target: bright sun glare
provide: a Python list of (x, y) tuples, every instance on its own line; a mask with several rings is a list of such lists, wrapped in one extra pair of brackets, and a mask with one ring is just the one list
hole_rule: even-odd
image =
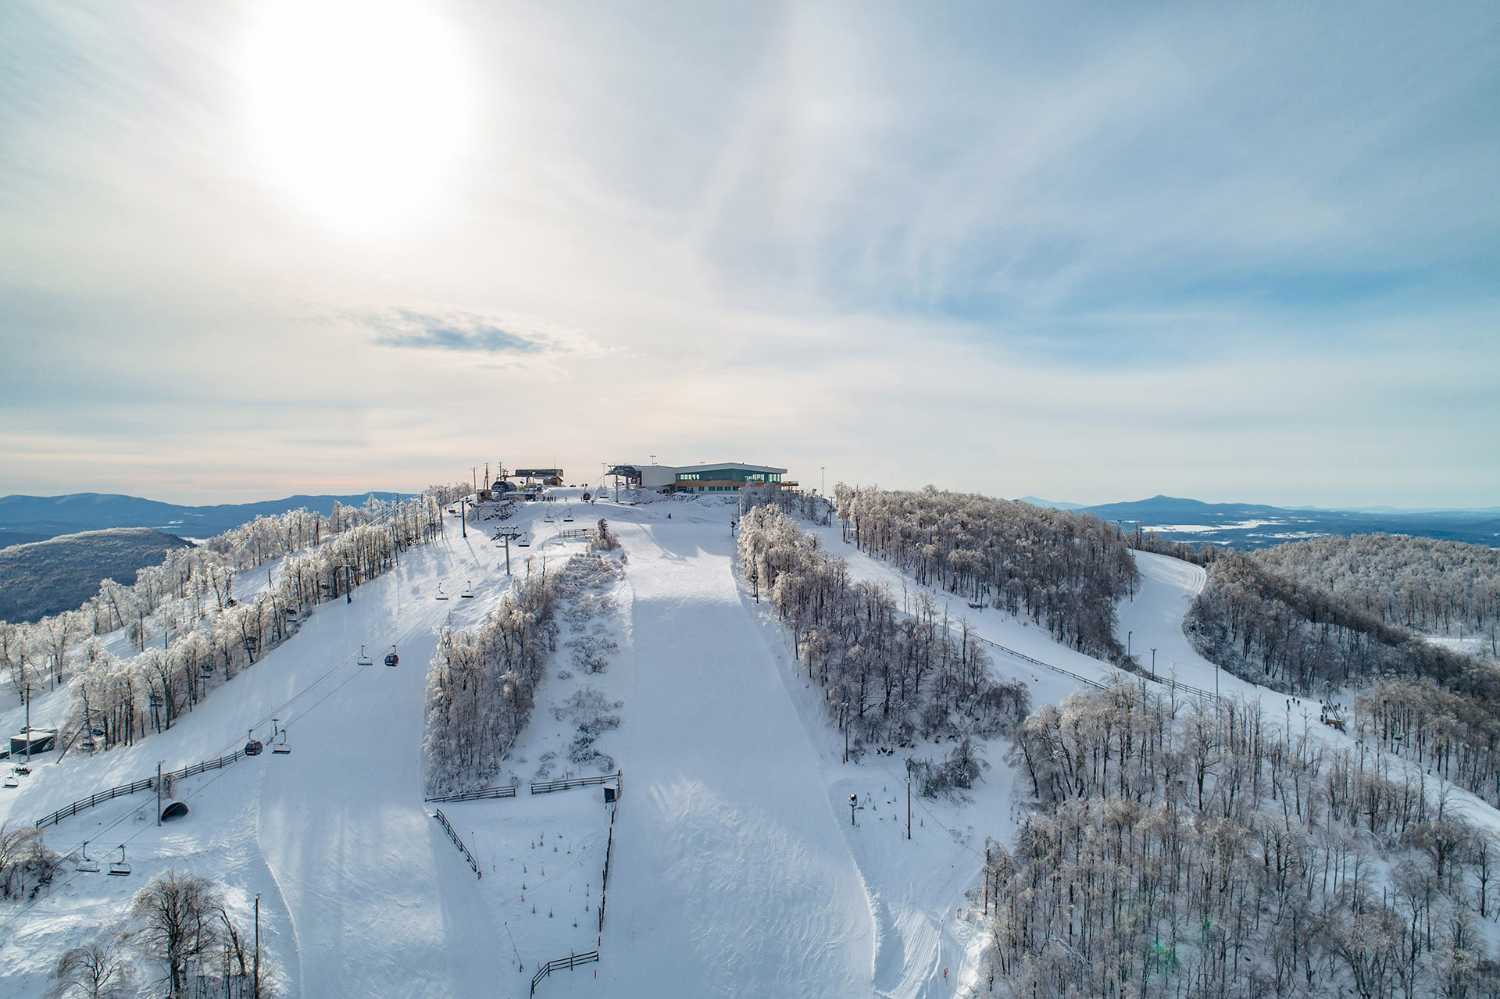
[(388, 228), (418, 214), (439, 190), (465, 140), (473, 98), (455, 33), (436, 14), (415, 2), (318, 0), (311, 2), (276, 2), (259, 5), (247, 52), (250, 117), (254, 143), (269, 181), (307, 210), (344, 229)]

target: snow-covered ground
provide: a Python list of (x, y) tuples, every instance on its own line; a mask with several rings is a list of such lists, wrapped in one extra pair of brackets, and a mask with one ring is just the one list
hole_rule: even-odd
[[(873, 755), (849, 765), (815, 688), (801, 676), (784, 631), (735, 575), (732, 504), (717, 498), (587, 506), (565, 488), (554, 503), (518, 504), (512, 520), (471, 523), (466, 540), (451, 517), (443, 541), (404, 555), (398, 569), (357, 589), (352, 603), (322, 604), (295, 636), (163, 733), (125, 751), (44, 759), (19, 790), (0, 792), (0, 820), (27, 822), (89, 792), (237, 749), (251, 726), (264, 738), (273, 716), (290, 723), (291, 756), (265, 754), (181, 783), (190, 816), (157, 828), (145, 793), (98, 806), (45, 831), (50, 846), (65, 853), (89, 839), (89, 855), (106, 860), (121, 841), (135, 869), (129, 879), (71, 873), (29, 907), (0, 906), (0, 995), (39, 995), (60, 952), (120, 923), (132, 892), (171, 866), (229, 883), (238, 909), (260, 894), (263, 936), (291, 997), (526, 995), (537, 965), (600, 945), (600, 963), (554, 974), (538, 988), (543, 996), (952, 996), (974, 987), (985, 934), (973, 894), (988, 838), (1008, 841), (1016, 826), (1014, 778), (1003, 739), (983, 747), (991, 768), (966, 802), (913, 801), (912, 839), (907, 840), (904, 757)], [(442, 625), (472, 626), (508, 589), (502, 554), (487, 538), (498, 525), (525, 532), (528, 548), (511, 547), (512, 570), (520, 575), (583, 549), (556, 536), (604, 516), (623, 545), (626, 568), (591, 616), (568, 617), (529, 725), (503, 767), (522, 786), (516, 798), (440, 805), (477, 859), (484, 877), (477, 879), (421, 800), (424, 673)], [(1158, 672), (1213, 690), (1216, 670), (1193, 651), (1180, 627), (1203, 571), (1165, 556), (1139, 554), (1141, 590), (1118, 607), (1120, 632), (1143, 662), (1156, 647)], [(596, 914), (609, 816), (598, 787), (530, 796), (527, 781), (588, 770), (568, 760), (579, 719), (574, 707), (590, 690), (621, 722), (595, 744), (624, 773), (602, 939)], [(1058, 645), (1042, 627), (929, 590), (986, 639), (1101, 682), (1120, 674), (1116, 668)], [(1079, 681), (997, 651), (993, 669), (1028, 684), (1034, 705), (1064, 699)], [(810, 529), (861, 578), (916, 592), (915, 582), (844, 543), (836, 527)], [(1216, 680), (1225, 696), (1260, 698), (1272, 718), (1287, 719), (1286, 697), (1222, 674)], [(1316, 706), (1292, 703), (1291, 722), (1338, 747), (1352, 739), (1317, 725)], [(572, 648), (587, 637), (606, 652), (603, 672), (579, 671)], [(1472, 817), (1500, 828), (1495, 811), (1463, 794), (1454, 798)], [(391, 644), (401, 652), (398, 670), (379, 665)], [(926, 744), (912, 752), (936, 758), (950, 747)], [(263, 586), (269, 568), (236, 583)], [(376, 665), (354, 665), (363, 644)], [(453, 599), (434, 600), (439, 581)], [(472, 579), (475, 599), (457, 596)]]

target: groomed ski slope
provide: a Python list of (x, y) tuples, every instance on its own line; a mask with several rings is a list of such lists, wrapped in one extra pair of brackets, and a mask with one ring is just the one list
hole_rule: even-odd
[[(227, 882), (248, 896), (261, 893), (262, 934), (285, 971), (285, 993), (297, 996), (427, 996), (490, 994), (500, 965), (485, 908), (473, 891), (473, 878), (428, 813), (421, 794), (422, 705), (426, 670), (439, 630), (451, 611), (455, 628), (475, 622), (509, 586), (480, 530), (463, 539), (452, 523), (444, 540), (404, 553), (397, 568), (357, 589), (352, 603), (323, 604), (291, 639), (204, 701), (169, 731), (92, 759), (74, 753), (56, 764), (50, 755), (21, 788), (3, 798), (5, 818), (25, 823), (81, 795), (151, 773), (159, 759), (172, 769), (239, 749), (249, 727), (267, 740), (272, 714), (290, 723), (290, 756), (262, 755), (181, 783), (179, 794), (191, 807), (190, 817), (158, 828), (152, 820), (153, 796), (141, 793), (99, 806), (46, 830), (49, 846), (66, 853), (88, 838), (91, 856), (109, 861), (113, 844), (126, 840), (133, 876), (73, 875), (26, 912), (0, 911), (0, 994), (40, 994), (57, 955), (119, 920), (132, 894), (155, 875), (171, 867)], [(400, 650), (401, 667), (387, 670), (380, 660), (392, 643)], [(375, 663), (362, 669), (354, 662), (363, 642)], [(455, 596), (449, 601), (433, 600), (438, 580)], [(474, 579), (475, 599), (457, 597), (467, 579)]]
[(869, 994), (874, 933), (869, 905), (821, 776), (818, 755), (789, 698), (778, 663), (742, 602), (733, 572), (732, 543), (726, 516), (702, 527), (678, 521), (619, 527), (634, 591), (633, 634), (639, 688), (633, 694), (624, 759), (629, 760), (605, 937), (608, 961), (600, 967), (601, 996), (852, 996)]

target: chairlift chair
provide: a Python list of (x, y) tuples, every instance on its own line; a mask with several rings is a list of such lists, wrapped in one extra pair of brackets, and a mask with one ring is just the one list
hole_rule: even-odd
[(7, 773), (2, 784), (6, 788), (15, 788), (19, 787), (19, 780), (17, 775), (13, 770)]
[(460, 598), (472, 599), (475, 595), (472, 588), (472, 580), (466, 580), (466, 586), (460, 594)]
[(87, 841), (84, 841), (81, 849), (81, 857), (78, 861), (75, 866), (76, 871), (83, 873), (99, 873), (101, 869), (99, 862), (88, 857), (87, 852)]
[(247, 742), (244, 748), (244, 754), (247, 756), (257, 756), (263, 751), (263, 743), (253, 737), (253, 730), (248, 730), (247, 737)]
[(446, 594), (443, 585), (440, 581), (437, 585), (436, 600), (447, 600), (451, 598)]
[(288, 755), (292, 752), (287, 740), (287, 730), (283, 727), (279, 733), (279, 738), (272, 745), (272, 751), (273, 755)]
[(127, 876), (131, 874), (131, 865), (125, 858), (125, 847), (122, 843), (118, 848), (120, 852), (120, 860), (111, 862), (108, 872), (109, 876)]
[(398, 668), (399, 657), (396, 651), (396, 647), (393, 645), (390, 652), (384, 657), (384, 662), (387, 667), (394, 668)]
[(362, 644), (360, 652), (356, 662), (359, 667), (372, 666), (373, 662), (366, 652), (366, 647)]

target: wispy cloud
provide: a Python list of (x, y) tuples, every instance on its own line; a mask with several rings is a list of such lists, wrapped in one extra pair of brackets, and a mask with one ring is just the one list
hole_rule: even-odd
[(476, 317), (437, 317), (403, 310), (393, 319), (376, 320), (380, 327), (371, 339), (375, 344), (387, 347), (471, 353), (502, 354), (539, 354), (558, 349), (556, 344), (538, 335), (521, 333)]

